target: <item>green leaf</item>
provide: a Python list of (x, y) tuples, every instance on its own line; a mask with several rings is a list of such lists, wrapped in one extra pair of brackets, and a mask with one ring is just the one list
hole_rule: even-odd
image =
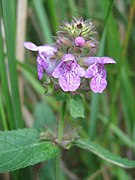
[(86, 117), (84, 115), (84, 106), (82, 98), (80, 95), (76, 95), (70, 99), (70, 108), (71, 116), (74, 118), (82, 117), (82, 118)]
[(68, 99), (68, 94), (64, 92), (60, 91), (56, 91), (55, 93), (54, 91), (54, 95), (57, 101), (67, 101)]
[(34, 127), (39, 128), (44, 126), (48, 126), (47, 127), (56, 123), (55, 117), (52, 110), (49, 106), (49, 104), (48, 106), (45, 102), (41, 102), (37, 104), (35, 108), (34, 115), (35, 116)]
[(119, 166), (125, 168), (134, 168), (135, 166), (135, 161), (129, 160), (125, 158), (121, 158), (121, 157), (112, 153), (98, 145), (89, 141), (90, 140), (85, 139), (82, 139), (78, 140), (72, 143), (75, 145), (83, 149), (86, 149), (96, 155), (107, 161), (111, 163)]
[(57, 155), (59, 151), (58, 147), (53, 145), (51, 142), (47, 141), (40, 141), (40, 133), (38, 130), (34, 129), (18, 129), (20, 130), (5, 131), (1, 131), (0, 134), (0, 173), (3, 172), (11, 171), (26, 167), (27, 166), (33, 165), (42, 161), (48, 160), (48, 159), (52, 158)]

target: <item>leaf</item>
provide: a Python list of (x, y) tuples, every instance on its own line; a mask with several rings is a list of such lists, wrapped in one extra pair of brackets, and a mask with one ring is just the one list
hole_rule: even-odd
[(82, 118), (86, 117), (84, 115), (84, 106), (82, 98), (80, 95), (76, 95), (70, 99), (70, 108), (71, 116), (74, 118), (82, 117)]
[(33, 165), (42, 161), (48, 160), (48, 159), (52, 158), (57, 155), (59, 151), (58, 147), (53, 145), (51, 142), (47, 141), (40, 141), (39, 136), (40, 138), (40, 133), (38, 130), (34, 129), (18, 129), (20, 130), (5, 131), (1, 131), (0, 134), (0, 173), (3, 172), (11, 171), (26, 167), (27, 166)]
[(135, 166), (135, 161), (126, 159), (127, 158), (122, 158), (119, 156), (110, 152), (109, 151), (94, 143), (93, 143), (86, 139), (82, 139), (78, 140), (72, 143), (75, 145), (83, 149), (86, 149), (94, 154), (111, 163), (119, 166), (125, 168), (134, 168)]
[(57, 101), (67, 101), (68, 99), (68, 94), (61, 91), (58, 91), (54, 92), (54, 95)]
[(49, 104), (48, 106), (45, 102), (41, 102), (37, 104), (35, 108), (34, 114), (35, 118), (34, 125), (35, 128), (39, 128), (45, 126), (50, 126), (56, 123), (55, 117), (52, 110), (49, 106)]

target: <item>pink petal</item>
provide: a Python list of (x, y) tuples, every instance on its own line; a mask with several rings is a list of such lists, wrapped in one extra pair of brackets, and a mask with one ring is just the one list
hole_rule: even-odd
[(66, 91), (71, 91), (72, 92), (77, 90), (77, 89), (80, 85), (80, 79), (77, 75), (75, 78), (74, 77), (71, 84), (68, 80), (68, 79), (63, 76), (59, 78), (59, 83), (60, 87), (64, 90), (62, 91), (68, 92)]
[(116, 61), (109, 57), (89, 57), (84, 60), (84, 65), (87, 66), (94, 64), (96, 62), (101, 63), (99, 64), (103, 64), (114, 63), (112, 64), (116, 63)]
[(60, 67), (63, 62), (61, 61), (59, 65), (58, 64), (52, 73), (52, 76), (55, 78), (59, 78), (61, 75), (61, 68)]
[(41, 80), (43, 76), (43, 70), (42, 66), (38, 65), (37, 64), (38, 76), (39, 80)]
[(37, 58), (37, 64), (38, 76), (39, 80), (41, 80), (43, 76), (44, 70), (46, 69), (47, 65), (44, 59), (42, 59), (39, 55)]
[(45, 69), (47, 74), (50, 75), (52, 75), (52, 73), (54, 70), (57, 64), (57, 61), (56, 60), (52, 60), (48, 59), (47, 61), (47, 65), (46, 69)]
[(58, 51), (56, 47), (55, 46), (51, 46), (51, 45), (46, 44), (42, 46), (38, 46), (40, 47), (44, 47), (49, 51), (57, 52)]
[(116, 61), (109, 57), (99, 57), (98, 62), (102, 64), (106, 64), (111, 63), (112, 64), (116, 63)]
[(97, 74), (98, 72), (98, 68), (97, 63), (93, 63), (95, 64), (90, 65), (86, 71), (85, 76), (85, 78), (91, 78)]
[(97, 62), (98, 62), (99, 57), (87, 57), (89, 58), (85, 58), (84, 63), (85, 66), (89, 66)]
[(26, 48), (33, 51), (38, 51), (39, 49), (40, 48), (33, 43), (31, 42), (24, 42), (23, 44), (25, 48)]
[(38, 51), (40, 56), (52, 58), (53, 57), (55, 52), (57, 52), (57, 48), (49, 45), (45, 45), (43, 46), (39, 46), (38, 50), (39, 49), (39, 51)]
[(100, 77), (102, 76), (98, 75), (94, 77), (93, 77), (90, 83), (91, 90), (95, 93), (102, 93), (105, 88), (106, 88), (107, 84), (107, 83), (106, 79)]
[(82, 67), (78, 65), (78, 76), (83, 77), (85, 75), (85, 71)]

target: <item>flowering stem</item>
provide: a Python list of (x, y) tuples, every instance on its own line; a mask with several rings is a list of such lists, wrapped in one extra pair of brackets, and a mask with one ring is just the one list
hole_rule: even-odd
[(61, 143), (64, 129), (64, 118), (66, 110), (66, 101), (64, 101), (62, 105), (61, 116), (60, 123), (59, 121), (58, 134), (58, 142)]
[[(66, 110), (66, 102), (64, 101), (62, 105), (61, 113), (61, 117), (59, 122), (58, 131), (58, 143), (61, 144), (63, 135), (64, 128), (64, 124), (65, 120), (64, 122), (65, 119), (64, 118)], [(61, 154), (61, 150), (59, 154), (56, 158), (56, 180), (60, 180), (60, 173), (61, 175), (60, 170), (60, 164)]]

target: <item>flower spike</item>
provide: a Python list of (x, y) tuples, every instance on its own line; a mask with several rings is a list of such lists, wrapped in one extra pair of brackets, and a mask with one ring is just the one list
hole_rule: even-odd
[(95, 28), (91, 20), (85, 20), (81, 17), (80, 19), (73, 18), (72, 23), (67, 22), (67, 21), (63, 23), (63, 26), (60, 26), (60, 30), (56, 34), (58, 35), (54, 37), (56, 42), (52, 45), (45, 44), (47, 45), (38, 46), (31, 42), (24, 42), (24, 47), (32, 51), (38, 51), (37, 62), (38, 77), (40, 81), (41, 80), (45, 71), (46, 75), (51, 77), (50, 80), (54, 85), (54, 89), (57, 90), (60, 88), (66, 92), (70, 92), (79, 91), (79, 92), (91, 90), (95, 93), (102, 93), (105, 89), (107, 85), (106, 75), (105, 64), (112, 64), (116, 63), (112, 58), (108, 57), (96, 57), (95, 55), (98, 43), (95, 37), (96, 31), (95, 33)]

